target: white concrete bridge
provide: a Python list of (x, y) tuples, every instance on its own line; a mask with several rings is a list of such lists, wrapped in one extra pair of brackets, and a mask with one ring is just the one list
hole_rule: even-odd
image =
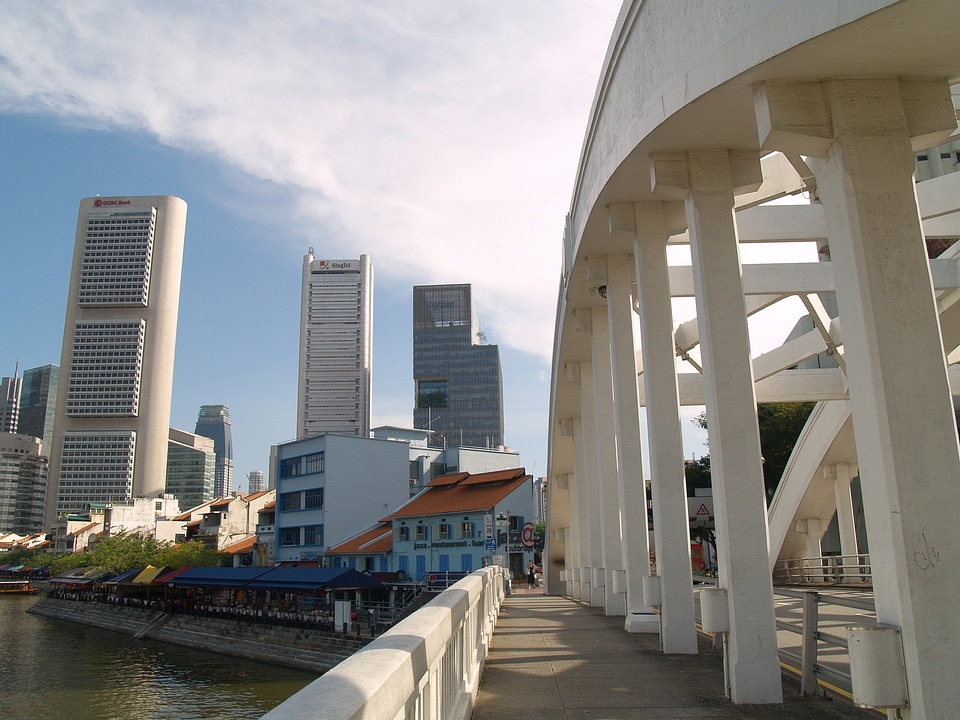
[[(705, 405), (708, 422), (721, 588), (725, 589), (726, 657), (730, 698), (737, 703), (781, 703), (771, 570), (780, 555), (818, 555), (820, 536), (836, 514), (844, 555), (857, 553), (848, 483), (860, 474), (879, 621), (902, 656), (905, 702), (896, 702), (903, 718), (953, 718), (960, 703), (960, 559), (953, 530), (960, 503), (960, 455), (951, 389), (960, 331), (960, 268), (956, 248), (929, 262), (924, 238), (960, 238), (960, 173), (952, 174), (960, 144), (949, 145), (958, 123), (950, 86), (960, 80), (960, 3), (955, 0), (638, 0), (624, 3), (610, 44), (586, 133), (563, 242), (563, 267), (558, 301), (550, 408), (547, 592), (572, 596), (620, 616), (633, 632), (659, 632), (665, 653), (697, 652), (680, 413), (682, 405)], [(818, 400), (768, 514), (755, 406), (758, 402)], [(747, 318), (790, 297), (801, 298), (812, 331), (753, 358)], [(817, 242), (822, 263), (743, 265), (741, 244)], [(657, 576), (649, 574), (644, 467), (652, 485)], [(675, 326), (672, 299), (694, 297), (697, 318)], [(689, 244), (692, 266), (669, 266), (666, 252), (670, 244)], [(801, 361), (826, 353), (838, 360), (834, 369), (796, 370)], [(765, 202), (804, 191), (814, 199), (809, 205), (771, 206)], [(641, 407), (650, 453), (641, 458)], [(827, 295), (835, 294), (838, 318), (824, 310)]]
[[(960, 335), (960, 247), (929, 261), (924, 240), (960, 238), (960, 145), (952, 86), (960, 80), (959, 0), (627, 0), (614, 30), (589, 122), (564, 237), (551, 395), (546, 589), (623, 617), (626, 631), (657, 633), (664, 653), (692, 655), (697, 650), (680, 412), (682, 405), (706, 405), (720, 570), (709, 623), (724, 634), (725, 691), (736, 704), (776, 704), (783, 700), (771, 571), (777, 557), (816, 556), (821, 533), (836, 515), (844, 555), (856, 555), (849, 480), (860, 475), (879, 624), (889, 629), (850, 640), (851, 671), (856, 644), (869, 645), (859, 690), (893, 717), (947, 720), (960, 708), (960, 561), (954, 529), (960, 502), (960, 454), (952, 395), (960, 389), (954, 372)], [(503, 591), (500, 569), (486, 568), (463, 580), (433, 603), (267, 715), (271, 718), (462, 718), (470, 715)], [(756, 403), (817, 400), (768, 513), (762, 474)], [(752, 358), (748, 318), (789, 298), (800, 298), (812, 330)], [(817, 242), (821, 263), (743, 265), (741, 244)], [(644, 467), (652, 485), (657, 576), (650, 575)], [(674, 326), (673, 299), (694, 297), (697, 318)], [(836, 359), (834, 369), (796, 370), (797, 363), (824, 354)], [(689, 245), (691, 266), (668, 265), (669, 245)], [(771, 199), (806, 192), (815, 199), (806, 205), (768, 206)], [(650, 451), (641, 457), (641, 407)], [(837, 317), (824, 308), (836, 297)]]

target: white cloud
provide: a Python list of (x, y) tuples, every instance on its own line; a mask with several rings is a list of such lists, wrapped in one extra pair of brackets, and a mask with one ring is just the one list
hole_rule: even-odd
[(315, 240), (316, 227), (335, 228), (343, 237), (323, 239), (326, 247), (344, 254), (371, 253), (380, 278), (411, 278), (412, 282), (473, 282), (482, 320), (500, 343), (550, 357), (562, 230), (587, 117), (619, 3), (607, 2), (529, 2), (509, 5), (477, 2), (222, 3), (7, 3), (0, 10), (0, 111), (51, 115), (66, 122), (107, 129), (149, 133), (167, 145), (212, 155), (229, 167), (284, 186), (297, 213), (282, 240), (302, 251)]

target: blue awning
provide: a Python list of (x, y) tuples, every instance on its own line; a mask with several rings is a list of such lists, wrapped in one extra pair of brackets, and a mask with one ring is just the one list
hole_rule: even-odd
[(142, 571), (142, 567), (126, 571), (108, 581), (110, 583), (119, 583), (128, 582), (138, 575)]
[(324, 568), (314, 567), (288, 567), (266, 568), (237, 567), (195, 568), (186, 571), (169, 580), (170, 585), (184, 587), (208, 587), (311, 591), (322, 589), (349, 588), (360, 588), (378, 586), (382, 584), (378, 579), (350, 568)]
[(311, 591), (322, 589), (359, 588), (381, 586), (381, 581), (371, 576), (350, 568), (300, 567), (278, 567), (250, 582), (247, 587), (260, 589), (299, 590)]
[(270, 571), (270, 568), (243, 567), (201, 567), (188, 570), (171, 579), (169, 583), (174, 586), (187, 587), (205, 587), (238, 588), (247, 586), (250, 581)]

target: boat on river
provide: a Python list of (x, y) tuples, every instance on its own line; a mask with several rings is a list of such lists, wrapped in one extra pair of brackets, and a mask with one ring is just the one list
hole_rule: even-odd
[(17, 594), (19, 595), (35, 593), (37, 590), (29, 580), (0, 580), (0, 594)]

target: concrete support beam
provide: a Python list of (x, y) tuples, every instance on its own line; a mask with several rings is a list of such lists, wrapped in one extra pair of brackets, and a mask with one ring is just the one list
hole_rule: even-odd
[[(626, 611), (625, 594), (613, 593), (613, 573), (624, 568), (621, 528), (622, 524), (617, 456), (618, 437), (616, 427), (611, 351), (611, 330), (606, 306), (592, 307), (593, 319), (591, 341), (594, 394), (597, 473), (600, 504), (600, 516), (602, 552), (603, 607), (606, 616), (624, 616)], [(604, 277), (606, 274), (606, 260), (601, 256), (596, 260), (603, 263)]]
[[(839, 282), (835, 293), (844, 329), (844, 344), (874, 578), (878, 622), (900, 627), (910, 707), (900, 711), (903, 718), (951, 717), (960, 703), (960, 687), (955, 680), (960, 664), (954, 645), (944, 641), (944, 627), (955, 627), (957, 610), (956, 578), (960, 575), (960, 556), (953, 552), (953, 515), (960, 502), (960, 452), (931, 279), (924, 246), (914, 184), (914, 148), (940, 143), (957, 126), (947, 81), (888, 79), (815, 82), (801, 88), (792, 83), (769, 84), (755, 93), (758, 123), (765, 148), (790, 143), (800, 151), (823, 158), (810, 164), (816, 176), (830, 237), (831, 257)], [(818, 120), (815, 129), (794, 127), (787, 138), (780, 134), (781, 121), (797, 106), (800, 98)]]
[(673, 324), (666, 250), (667, 233), (662, 203), (644, 203), (635, 205), (637, 231), (634, 243), (644, 369), (643, 380), (646, 392), (647, 422), (657, 564), (661, 593), (661, 647), (664, 653), (694, 654), (698, 651), (694, 610), (688, 514), (678, 385), (674, 352)]
[(626, 580), (627, 613), (624, 628), (629, 632), (659, 632), (659, 621), (653, 610), (644, 604), (642, 591), (643, 579), (650, 571), (646, 497), (641, 442), (633, 316), (633, 257), (626, 255), (607, 255), (607, 305), (615, 404), (618, 471), (621, 511), (621, 533)]
[(766, 508), (749, 341), (734, 213), (734, 194), (755, 190), (760, 178), (759, 154), (719, 150), (652, 157), (653, 191), (684, 199), (691, 243), (697, 311), (699, 317), (719, 554), (720, 583), (728, 592), (730, 630), (725, 649), (731, 700), (738, 703), (781, 703), (782, 693), (773, 604), (772, 580), (768, 570)]
[(850, 579), (855, 579), (860, 575), (856, 567), (855, 557), (859, 552), (856, 534), (854, 513), (850, 487), (853, 475), (849, 463), (836, 463), (824, 468), (824, 473), (833, 479), (835, 500), (837, 509), (837, 518), (841, 549), (841, 555), (845, 557), (843, 575)]
[[(595, 400), (592, 363), (580, 363), (580, 375), (581, 425), (579, 429), (580, 444), (584, 471), (584, 492), (588, 508), (589, 530), (588, 554), (580, 558), (585, 563), (581, 570), (581, 600), (595, 607), (604, 607), (604, 587), (598, 587), (593, 581), (593, 569), (603, 567), (603, 518), (600, 484), (597, 477), (598, 459)], [(575, 428), (575, 446), (577, 442), (577, 432)]]

